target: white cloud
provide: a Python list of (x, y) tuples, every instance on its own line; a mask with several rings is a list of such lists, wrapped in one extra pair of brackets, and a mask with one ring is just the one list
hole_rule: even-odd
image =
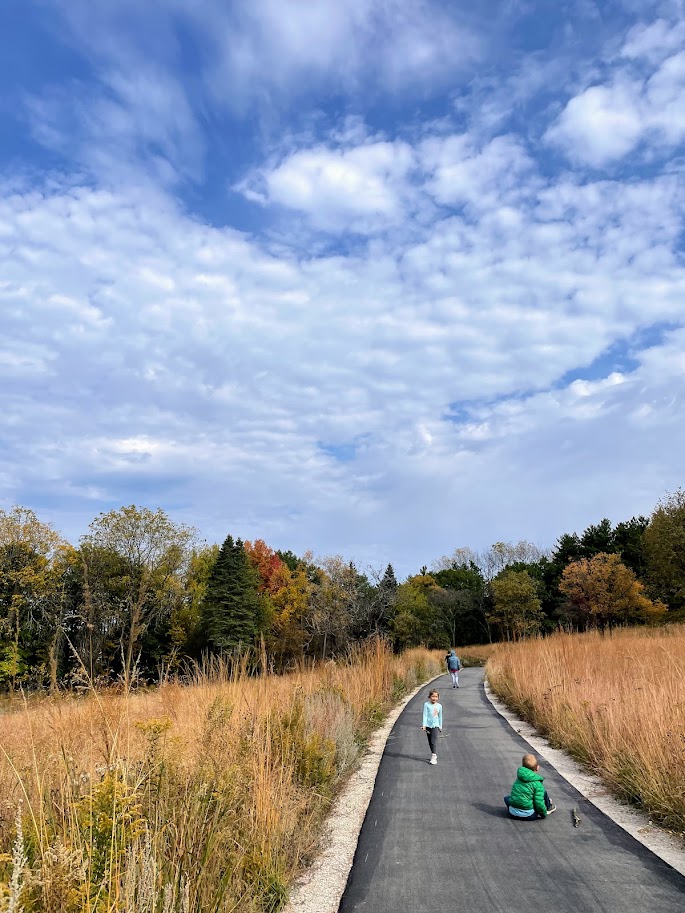
[(469, 204), (479, 209), (490, 209), (495, 205), (501, 207), (518, 200), (521, 194), (530, 192), (524, 177), (531, 169), (532, 163), (520, 139), (510, 136), (498, 136), (481, 148), (476, 148), (471, 136), (464, 134), (427, 139), (422, 143), (420, 152), (423, 166), (427, 175), (427, 190), (439, 202), (445, 204)]
[[(0, 255), (8, 265), (1, 290), (7, 363), (0, 360), (0, 372), (14, 391), (5, 399), (5, 448), (10, 469), (2, 481), (1, 499), (76, 505), (68, 534), (83, 530), (98, 503), (141, 501), (171, 506), (213, 538), (232, 531), (285, 547), (343, 551), (361, 559), (394, 560), (407, 571), (419, 536), (429, 560), (496, 527), (503, 537), (525, 512), (527, 528), (512, 528), (512, 537), (559, 533), (546, 512), (560, 484), (574, 487), (589, 519), (620, 505), (618, 481), (599, 492), (568, 455), (575, 447), (605, 467), (616, 441), (624, 448), (647, 422), (656, 436), (674, 425), (660, 390), (683, 391), (682, 365), (674, 348), (659, 377), (634, 374), (572, 384), (566, 391), (552, 389), (564, 373), (595, 360), (616, 341), (651, 323), (681, 318), (685, 276), (676, 252), (683, 210), (682, 189), (667, 176), (631, 185), (542, 179), (517, 142), (504, 138), (485, 147), (462, 135), (401, 148), (385, 143), (349, 145), (341, 159), (388, 180), (400, 203), (408, 193), (437, 193), (454, 200), (465, 197), (460, 165), (471, 169), (470, 212), (440, 217), (386, 241), (382, 229), (357, 254), (316, 255), (281, 242), (272, 252), (252, 238), (189, 218), (161, 196), (64, 187), (45, 193), (12, 193), (0, 201)], [(659, 471), (648, 481), (631, 456), (625, 473), (638, 472), (654, 501), (676, 471), (672, 448), (660, 448)], [(533, 496), (530, 510), (514, 495), (509, 512), (496, 516), (520, 472)], [(474, 418), (464, 425), (445, 420), (452, 402), (468, 402)], [(355, 459), (341, 464), (318, 443), (356, 446)], [(541, 462), (558, 447), (565, 453), (556, 476)], [(334, 179), (328, 205), (330, 219), (358, 218), (337, 208)], [(420, 162), (425, 190), (410, 182), (406, 162)], [(306, 184), (290, 200), (292, 204), (315, 206)], [(486, 490), (493, 501), (471, 523)]]
[(593, 86), (569, 101), (556, 124), (547, 132), (547, 139), (565, 149), (570, 158), (598, 167), (623, 157), (636, 146), (644, 129), (639, 104), (639, 88), (634, 84), (619, 84), (610, 86)]
[[(133, 501), (163, 507), (218, 540), (228, 531), (297, 551), (342, 552), (363, 562), (392, 560), (403, 574), (460, 545), (526, 537), (547, 544), (563, 530), (650, 509), (663, 490), (681, 483), (685, 392), (685, 331), (663, 329), (682, 322), (685, 281), (681, 245), (685, 199), (677, 160), (660, 165), (683, 136), (683, 53), (659, 24), (612, 37), (603, 54), (579, 58), (580, 30), (544, 56), (513, 53), (463, 94), (463, 73), (479, 43), (445, 4), (326, 0), (289, 7), (267, 0), (221, 4), (212, 0), (75, 2), (66, 5), (75, 47), (90, 58), (92, 76), (31, 96), (34, 135), (69, 162), (70, 178), (13, 176), (0, 185), (3, 433), (0, 503), (25, 502), (76, 539), (97, 510)], [(535, 143), (556, 87), (571, 82), (573, 96), (548, 135), (572, 161), (604, 167), (638, 154), (651, 168), (608, 181), (562, 171)], [(216, 182), (203, 189), (215, 225), (173, 200), (185, 176), (201, 178), (205, 154)], [(234, 141), (245, 178), (237, 188), (259, 207), (220, 194), (236, 180)], [(654, 349), (640, 352), (641, 332), (656, 324)], [(218, 226), (223, 219), (253, 226), (253, 236)], [(324, 130), (342, 107), (347, 113), (326, 136)], [(367, 127), (364, 111), (384, 126)], [(503, 50), (493, 39), (489, 60)]]
[(207, 76), (216, 95), (230, 105), (242, 107), (252, 99), (262, 99), (267, 91), (281, 97), (310, 91), (313, 83), (330, 90), (359, 93), (370, 79), (385, 90), (435, 93), (448, 77), (474, 62), (480, 44), (472, 31), (460, 23), (457, 12), (430, 0), (407, 5), (399, 0), (355, 0), (345, 3), (328, 0), (288, 7), (274, 0), (251, 0), (230, 5), (206, 4), (196, 10), (195, 23), (209, 38), (214, 48)]
[(307, 213), (315, 226), (329, 230), (350, 229), (366, 232), (385, 224), (395, 222), (406, 215), (406, 205), (411, 195), (409, 175), (415, 164), (414, 151), (405, 143), (376, 141), (347, 148), (331, 148), (320, 146), (296, 151), (274, 167), (258, 170), (237, 187), (249, 198), (264, 203), (273, 203)]
[(187, 36), (199, 55), (195, 82), (204, 85), (207, 97), (243, 114), (266, 109), (309, 94), (367, 94), (371, 82), (380, 93), (402, 91), (416, 96), (435, 95), (458, 73), (473, 65), (482, 46), (474, 28), (466, 23), (475, 17), (433, 0), (419, 0), (409, 5), (400, 0), (320, 0), (288, 4), (273, 0), (191, 0), (150, 0), (142, 5), (134, 0), (121, 0), (116, 4), (75, 0), (66, 5), (52, 1), (57, 14), (67, 21), (75, 45), (85, 50), (101, 64), (117, 66), (124, 75), (153, 59), (166, 69), (182, 59), (178, 34)]
[(656, 65), (674, 51), (682, 47), (685, 40), (685, 21), (675, 22), (660, 18), (649, 24), (640, 23), (631, 28), (621, 49), (620, 53), (622, 57), (634, 60), (645, 60)]
[(644, 156), (650, 157), (667, 154), (685, 138), (685, 51), (681, 50), (685, 31), (685, 18), (674, 22), (658, 20), (648, 26), (641, 24), (630, 31), (618, 55), (609, 60), (610, 75), (604, 83), (589, 86), (569, 100), (561, 114), (544, 136), (547, 141), (563, 150), (569, 160), (600, 168), (621, 160), (644, 144)]
[(77, 163), (111, 185), (154, 180), (164, 185), (171, 185), (187, 178), (199, 179), (203, 167), (204, 143), (195, 116), (180, 84), (160, 69), (141, 63), (131, 74), (112, 68), (102, 73), (100, 82), (96, 85), (74, 82), (67, 86), (56, 86), (25, 99), (33, 135), (41, 144), (70, 158), (72, 163)]
[(670, 146), (674, 147), (685, 138), (685, 50), (666, 59), (648, 81), (645, 92), (647, 109), (645, 117), (647, 130), (657, 130)]
[(512, 136), (499, 136), (481, 146), (470, 133), (454, 135), (434, 135), (419, 141), (414, 147), (402, 139), (391, 142), (366, 138), (354, 145), (305, 147), (289, 154), (276, 164), (255, 170), (235, 187), (248, 198), (265, 206), (275, 204), (306, 214), (314, 227), (332, 232), (349, 230), (370, 235), (393, 225), (406, 225), (409, 215), (418, 213), (433, 218), (434, 203), (456, 207), (467, 205), (479, 211), (489, 211), (493, 220), (505, 227), (517, 224), (519, 217), (516, 206), (534, 191), (533, 163), (520, 140)]

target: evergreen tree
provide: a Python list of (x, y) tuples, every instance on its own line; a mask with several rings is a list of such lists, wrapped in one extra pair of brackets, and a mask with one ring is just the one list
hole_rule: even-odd
[(398, 585), (392, 564), (388, 564), (378, 587), (379, 591), (385, 599), (394, 604)]
[(614, 531), (614, 539), (623, 563), (632, 570), (638, 578), (644, 578), (647, 573), (647, 558), (645, 550), (644, 534), (650, 520), (643, 516), (639, 516), (617, 524)]
[(302, 564), (301, 559), (290, 550), (276, 550), (276, 554), (292, 573), (296, 573)]
[(237, 648), (246, 648), (252, 646), (260, 626), (261, 606), (258, 591), (258, 576), (248, 559), (241, 540), (228, 535), (220, 550), (215, 564), (210, 575), (201, 611), (201, 625), (206, 647), (213, 652), (231, 651)]
[(571, 563), (585, 557), (585, 552), (579, 536), (575, 532), (571, 534), (562, 534), (557, 541), (552, 551), (551, 558), (542, 568), (542, 581), (543, 585), (540, 589), (543, 612), (553, 623), (570, 623), (570, 619), (565, 610), (565, 598), (559, 589), (561, 578), (566, 567)]
[(486, 583), (482, 572), (471, 559), (469, 564), (454, 565), (432, 574), (440, 589), (431, 596), (439, 611), (444, 629), (443, 644), (452, 646), (484, 642), (491, 640), (490, 626), (487, 620), (487, 601)]
[(570, 563), (584, 557), (584, 550), (579, 537), (576, 533), (564, 534), (560, 536), (552, 552), (552, 562), (560, 568), (560, 574), (569, 562)]
[(392, 565), (388, 564), (382, 577), (375, 590), (376, 596), (371, 602), (372, 611), (370, 613), (371, 623), (368, 630), (387, 635), (391, 626), (397, 600), (398, 583)]
[(583, 551), (583, 557), (590, 558), (599, 553), (609, 554), (617, 551), (614, 534), (610, 520), (605, 518), (597, 524), (590, 525), (583, 533), (580, 539), (580, 543)]

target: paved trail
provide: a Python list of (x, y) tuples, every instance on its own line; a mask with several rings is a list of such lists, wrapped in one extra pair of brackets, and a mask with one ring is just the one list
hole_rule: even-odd
[[(423, 689), (409, 704), (396, 723), (387, 744), (339, 913), (600, 913), (628, 913), (633, 910), (660, 913), (685, 913), (685, 878), (647, 850), (588, 802), (541, 759), (541, 772), (558, 811), (545, 820), (516, 821), (508, 817), (502, 799), (528, 746), (491, 707), (483, 691), (481, 669), (467, 669), (461, 673), (461, 689), (453, 690), (446, 675), (437, 682), (444, 710), (443, 736), (438, 743), (438, 764), (430, 767), (427, 740), (420, 728), (422, 707), (429, 688)], [(573, 827), (572, 811), (577, 806), (581, 819), (578, 829)]]

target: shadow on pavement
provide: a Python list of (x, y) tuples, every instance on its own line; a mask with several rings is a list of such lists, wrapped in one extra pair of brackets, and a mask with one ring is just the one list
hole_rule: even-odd
[(476, 809), (484, 813), (493, 817), (506, 819), (509, 820), (513, 820), (503, 805), (502, 807), (484, 803), (471, 803), (472, 808)]
[(417, 763), (428, 764), (430, 767), (429, 761), (430, 757), (425, 755), (419, 756), (405, 754), (397, 752), (387, 751), (383, 752), (385, 757), (402, 758), (409, 760), (416, 761)]

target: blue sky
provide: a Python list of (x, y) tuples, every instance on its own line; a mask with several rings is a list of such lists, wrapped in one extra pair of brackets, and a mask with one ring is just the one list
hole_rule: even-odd
[(213, 542), (230, 533), (301, 553), (341, 554), (365, 567), (393, 562), (401, 576), (467, 545), (480, 550), (497, 540), (525, 539), (549, 547), (557, 536), (608, 516), (614, 521), (650, 511), (661, 496), (683, 484), (685, 441), (685, 8), (683, 2), (450, 2), (382, 0), (135, 0), (5, 0), (0, 9), (0, 381), (2, 389), (0, 508), (22, 503), (75, 542), (98, 512), (132, 503), (163, 508)]

